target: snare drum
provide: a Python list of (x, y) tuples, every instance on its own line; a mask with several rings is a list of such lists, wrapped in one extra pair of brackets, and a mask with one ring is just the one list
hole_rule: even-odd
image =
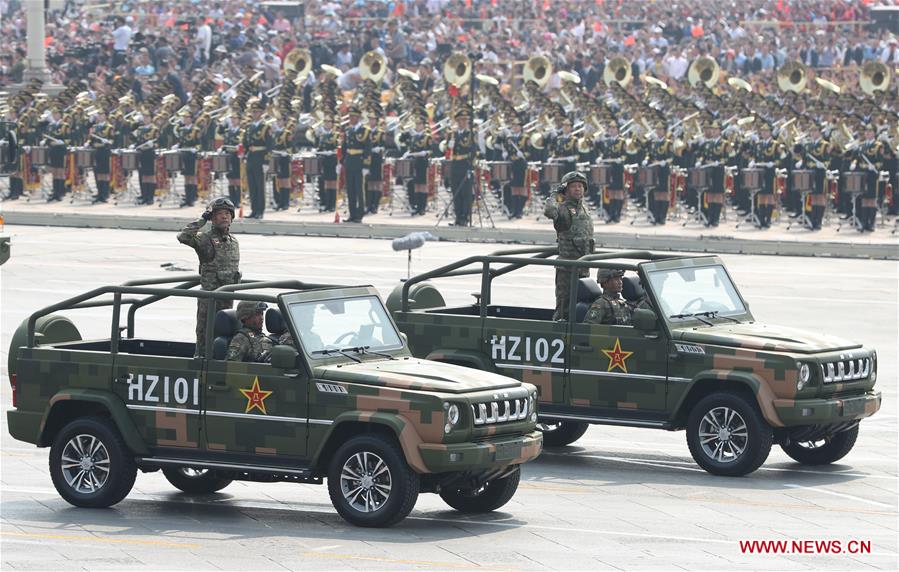
[(507, 161), (494, 161), (488, 163), (492, 180), (503, 181), (507, 181), (511, 180), (511, 162)]
[(865, 191), (867, 173), (863, 172), (843, 172), (844, 186), (844, 191), (848, 193), (861, 193)]
[(710, 187), (709, 174), (705, 168), (699, 167), (689, 168), (688, 175), (688, 186), (692, 188), (698, 188), (702, 189)]
[(173, 172), (177, 172), (181, 171), (181, 152), (177, 150), (170, 150), (162, 153), (163, 164), (166, 171)]
[(139, 151), (132, 149), (121, 149), (117, 151), (121, 161), (121, 166), (124, 171), (133, 171), (139, 169)]
[(795, 170), (791, 172), (792, 180), (792, 190), (799, 192), (811, 191), (814, 187), (814, 170)]
[(71, 151), (74, 153), (76, 166), (80, 168), (90, 168), (94, 166), (94, 149), (83, 147), (75, 148)]
[(658, 169), (654, 166), (642, 166), (638, 168), (636, 175), (637, 186), (642, 187), (655, 187), (658, 183)]
[(212, 172), (217, 173), (222, 173), (228, 171), (228, 154), (219, 152), (217, 153), (210, 153), (208, 157), (211, 161), (211, 168)]
[(317, 156), (304, 156), (302, 157), (304, 172), (306, 176), (318, 176), (322, 175), (321, 168), (321, 159)]
[(562, 165), (559, 163), (542, 163), (542, 181), (552, 184), (558, 184), (561, 180), (561, 173)]
[(43, 166), (48, 164), (48, 148), (41, 146), (33, 146), (28, 149), (30, 163), (31, 162), (32, 166)]
[(763, 188), (763, 181), (764, 169), (758, 168), (747, 168), (741, 170), (740, 175), (742, 188), (746, 190), (757, 190)]
[(402, 179), (406, 179), (414, 177), (414, 164), (415, 160), (411, 158), (398, 158), (395, 163), (395, 176)]
[(590, 165), (590, 182), (597, 186), (607, 186), (611, 184), (612, 176), (612, 170), (611, 165), (607, 164)]

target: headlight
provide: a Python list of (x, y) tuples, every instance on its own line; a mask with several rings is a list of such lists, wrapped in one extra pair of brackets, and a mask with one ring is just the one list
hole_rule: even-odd
[(448, 434), (458, 423), (460, 419), (460, 410), (457, 404), (451, 404), (445, 402), (443, 406), (446, 412), (446, 416), (447, 422), (444, 428), (445, 433)]
[(801, 390), (809, 383), (811, 375), (811, 371), (809, 365), (804, 363), (799, 366), (799, 378), (797, 382), (797, 390)]

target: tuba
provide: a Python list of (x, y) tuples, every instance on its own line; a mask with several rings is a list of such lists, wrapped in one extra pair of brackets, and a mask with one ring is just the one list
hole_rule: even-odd
[(532, 81), (542, 88), (549, 80), (552, 73), (552, 65), (549, 59), (543, 56), (533, 56), (526, 61), (523, 71), (523, 77), (525, 82)]
[(304, 77), (311, 71), (312, 65), (312, 59), (310, 51), (304, 48), (295, 48), (286, 55), (284, 63), (284, 69), (289, 72), (294, 72), (297, 77)]
[(470, 59), (460, 52), (453, 52), (444, 63), (443, 74), (446, 83), (458, 87), (465, 85), (470, 80), (472, 71), (472, 65)]
[(580, 76), (576, 72), (560, 71), (559, 76), (562, 81), (560, 92), (560, 97), (567, 108), (576, 107), (579, 94), (578, 87), (581, 82)]
[(385, 56), (376, 51), (372, 50), (364, 54), (361, 59), (359, 65), (359, 73), (363, 80), (370, 80), (379, 85), (387, 71), (387, 60)]
[(802, 92), (808, 80), (808, 74), (806, 66), (797, 60), (792, 60), (785, 63), (777, 72), (777, 82), (780, 89), (784, 91)]
[(886, 91), (889, 87), (891, 79), (891, 71), (886, 65), (880, 62), (870, 61), (863, 65), (859, 77), (859, 84), (862, 90), (868, 95), (872, 95), (877, 91)]
[(720, 72), (720, 68), (716, 61), (712, 58), (707, 56), (701, 56), (693, 61), (688, 71), (688, 80), (690, 85), (694, 87), (701, 83), (710, 88), (717, 84)]
[(607, 86), (611, 86), (614, 82), (622, 87), (626, 87), (630, 82), (632, 78), (631, 62), (624, 57), (620, 56), (616, 56), (609, 61), (603, 72), (603, 80)]

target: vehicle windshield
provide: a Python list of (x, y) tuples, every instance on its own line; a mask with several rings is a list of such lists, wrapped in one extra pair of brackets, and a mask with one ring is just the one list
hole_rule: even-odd
[(314, 357), (326, 357), (324, 350), (335, 350), (355, 348), (362, 348), (370, 352), (402, 348), (402, 342), (379, 299), (375, 295), (355, 298), (345, 298), (321, 301), (292, 303), (289, 307), (291, 318), (303, 345), (307, 352)]
[(721, 265), (689, 267), (653, 271), (648, 274), (650, 284), (661, 307), (662, 314), (670, 320), (682, 320), (700, 317), (729, 316), (743, 314), (746, 310), (734, 285)]

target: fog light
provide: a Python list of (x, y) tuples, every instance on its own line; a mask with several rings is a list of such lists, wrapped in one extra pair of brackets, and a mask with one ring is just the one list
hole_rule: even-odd
[(535, 411), (534, 413), (532, 413), (530, 418), (531, 422), (532, 422), (536, 423), (537, 419), (537, 415)]
[(450, 462), (457, 462), (461, 460), (461, 454), (457, 453), (450, 453), (449, 458)]
[(444, 428), (444, 430), (446, 434), (450, 433), (453, 427), (450, 423), (447, 423)]
[(807, 417), (812, 415), (813, 413), (813, 409), (811, 408), (803, 408), (801, 412), (802, 417)]
[(876, 381), (877, 377), (877, 372), (873, 370), (870, 376), (870, 380), (873, 382)]

